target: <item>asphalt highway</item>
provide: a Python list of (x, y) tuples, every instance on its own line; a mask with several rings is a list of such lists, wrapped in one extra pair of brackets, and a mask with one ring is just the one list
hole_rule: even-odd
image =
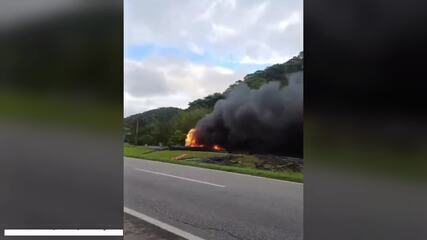
[(260, 240), (277, 239), (303, 239), (303, 184), (250, 176), (225, 172), (138, 159), (124, 158), (124, 197), (125, 207), (155, 220), (203, 239), (255, 239)]

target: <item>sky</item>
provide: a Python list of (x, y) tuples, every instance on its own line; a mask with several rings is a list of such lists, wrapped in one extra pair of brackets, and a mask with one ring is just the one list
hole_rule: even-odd
[(160, 107), (172, 107), (187, 108), (189, 102), (216, 92), (222, 92), (232, 83), (257, 70), (262, 70), (271, 65), (285, 62), (303, 50), (303, 0), (297, 0), (163, 0), (125, 0), (124, 4), (124, 53), (124, 115), (127, 116)]

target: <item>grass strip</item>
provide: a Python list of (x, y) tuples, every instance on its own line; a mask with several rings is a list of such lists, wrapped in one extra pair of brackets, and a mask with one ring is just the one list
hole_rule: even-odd
[[(253, 168), (246, 167), (232, 166), (214, 164), (199, 162), (198, 160), (211, 157), (218, 156), (222, 156), (226, 153), (205, 152), (191, 151), (172, 151), (168, 150), (158, 151), (153, 152), (151, 149), (145, 147), (133, 146), (125, 146), (124, 151), (124, 155), (127, 157), (137, 158), (156, 161), (175, 164), (191, 166), (210, 169), (244, 174), (248, 175), (257, 176), (275, 179), (302, 183), (304, 179), (303, 173), (297, 172), (283, 172), (262, 170)], [(191, 160), (172, 160), (172, 158), (183, 154), (187, 154), (191, 156)]]

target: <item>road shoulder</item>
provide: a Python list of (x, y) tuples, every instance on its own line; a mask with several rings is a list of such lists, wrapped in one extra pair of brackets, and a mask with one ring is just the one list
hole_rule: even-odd
[(149, 240), (183, 240), (185, 239), (178, 236), (146, 222), (126, 213), (124, 215), (124, 240), (138, 240), (142, 239)]

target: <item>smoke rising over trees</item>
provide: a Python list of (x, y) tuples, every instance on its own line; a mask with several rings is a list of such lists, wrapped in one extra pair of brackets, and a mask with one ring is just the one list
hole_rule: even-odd
[(282, 88), (280, 82), (270, 82), (264, 85), (259, 89), (251, 89), (245, 84), (240, 84), (231, 91), (226, 98), (218, 101), (215, 105), (213, 112), (209, 114), (198, 122), (196, 126), (198, 138), (201, 144), (211, 145), (218, 144), (229, 150), (235, 150), (246, 151), (254, 153), (269, 153), (282, 154), (291, 156), (302, 157), (303, 147), (303, 86), (302, 82), (303, 74), (300, 72), (289, 76), (289, 85)]
[[(302, 156), (302, 128), (303, 52), (286, 62), (273, 65), (245, 76), (243, 80), (239, 80), (230, 86), (222, 93), (216, 93), (194, 101), (190, 102), (188, 108), (184, 110), (173, 108), (159, 108), (124, 118), (124, 125), (126, 129), (125, 141), (134, 144), (141, 145), (145, 144), (152, 145), (162, 144), (175, 145), (184, 145), (185, 136), (190, 129), (195, 127), (198, 122), (197, 128), (201, 128), (204, 143), (208, 145), (216, 141), (218, 145), (222, 144), (230, 150), (237, 150), (288, 155)], [(215, 131), (211, 134), (207, 133), (208, 128)], [(139, 131), (136, 131), (137, 122)]]

